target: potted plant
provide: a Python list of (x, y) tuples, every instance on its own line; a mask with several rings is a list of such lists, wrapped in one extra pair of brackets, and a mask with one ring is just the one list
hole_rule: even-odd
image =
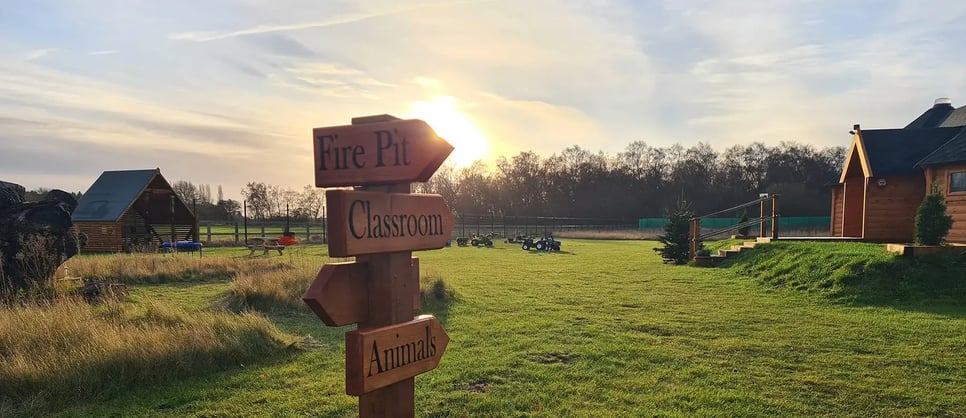
[(713, 259), (712, 259), (710, 250), (703, 248), (696, 252), (694, 259), (695, 265), (705, 267), (712, 266)]

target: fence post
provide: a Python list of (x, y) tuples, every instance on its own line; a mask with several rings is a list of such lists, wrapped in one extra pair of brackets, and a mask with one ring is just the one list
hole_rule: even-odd
[(239, 229), (238, 224), (236, 221), (234, 224), (234, 243), (237, 245), (239, 242)]
[(765, 222), (766, 212), (766, 205), (765, 200), (762, 200), (760, 204), (760, 217), (761, 223), (758, 225), (760, 226), (759, 231), (759, 237), (766, 237), (766, 226)]
[(207, 236), (206, 240), (206, 244), (210, 244), (211, 242), (211, 227), (210, 225), (206, 225), (206, 236)]
[(310, 224), (308, 222), (306, 225), (306, 241), (307, 243), (310, 242), (311, 236)]
[(777, 194), (772, 196), (772, 239), (776, 241), (779, 237), (779, 216), (780, 218), (779, 209), (779, 197)]
[(265, 238), (265, 226), (263, 225), (261, 225), (260, 229), (261, 233), (261, 237)]

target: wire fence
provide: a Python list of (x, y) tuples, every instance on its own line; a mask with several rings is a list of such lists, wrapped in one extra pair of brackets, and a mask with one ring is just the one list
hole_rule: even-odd
[[(614, 219), (561, 217), (459, 214), (457, 218), (457, 223), (451, 238), (489, 235), (500, 238), (514, 237), (519, 235), (534, 236), (556, 235), (581, 232), (590, 233), (600, 233), (600, 237), (607, 237), (609, 232), (626, 231), (636, 231), (638, 236), (658, 236), (669, 219), (664, 218)], [(249, 221), (246, 226), (245, 222), (225, 223), (200, 223), (200, 239), (207, 244), (243, 245), (250, 237), (279, 237), (286, 233), (286, 222), (271, 222)], [(828, 234), (831, 217), (782, 217), (779, 222), (782, 230), (805, 236)], [(301, 242), (318, 243), (327, 243), (328, 235), (325, 217), (317, 222), (290, 223), (287, 232)], [(702, 230), (706, 232), (738, 224), (740, 218), (702, 218)], [(766, 223), (766, 229), (770, 230), (770, 219)], [(753, 227), (751, 232), (756, 233), (758, 227)]]

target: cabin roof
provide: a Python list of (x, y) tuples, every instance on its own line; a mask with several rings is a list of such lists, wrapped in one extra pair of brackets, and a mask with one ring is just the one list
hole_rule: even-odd
[(137, 170), (105, 171), (82, 196), (72, 215), (72, 221), (117, 221), (152, 181), (156, 175), (160, 175), (160, 169), (151, 169), (149, 170)]
[(960, 130), (958, 134), (919, 161), (916, 165), (932, 165), (962, 162), (966, 161), (966, 129), (959, 128)]
[(966, 126), (966, 106), (962, 106), (950, 113), (942, 123), (939, 127), (961, 127)]
[(898, 175), (911, 175), (919, 172), (918, 166), (923, 158), (929, 155), (948, 142), (964, 129), (960, 127), (917, 129), (913, 128), (897, 129), (863, 130), (860, 133), (871, 171), (873, 176)]
[(904, 129), (924, 129), (940, 127), (940, 125), (956, 110), (950, 103), (936, 103), (934, 106), (928, 109), (918, 117), (907, 125)]

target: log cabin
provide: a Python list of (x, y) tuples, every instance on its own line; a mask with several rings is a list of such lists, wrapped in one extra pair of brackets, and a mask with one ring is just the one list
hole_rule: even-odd
[(954, 217), (954, 225), (947, 238), (948, 242), (966, 243), (966, 106), (955, 109), (948, 98), (939, 98), (932, 107), (902, 129), (863, 130), (856, 124), (852, 132), (853, 136), (838, 183), (832, 186), (831, 236), (858, 238), (869, 241), (884, 242), (911, 242), (914, 237), (916, 211), (932, 184), (936, 183), (946, 200), (948, 214)]
[(82, 196), (71, 218), (77, 231), (86, 235), (86, 243), (81, 250), (91, 252), (156, 251), (163, 242), (198, 241), (198, 220), (194, 213), (177, 195), (158, 169), (141, 170), (105, 171)]

